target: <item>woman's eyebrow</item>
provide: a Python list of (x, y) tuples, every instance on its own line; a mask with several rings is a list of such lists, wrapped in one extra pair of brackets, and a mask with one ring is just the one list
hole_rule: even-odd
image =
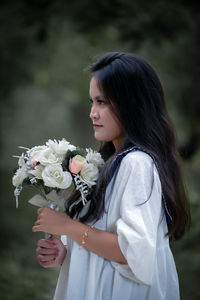
[[(103, 95), (100, 94), (100, 95), (95, 96), (94, 98), (95, 100), (99, 100), (103, 98), (104, 98)], [(93, 97), (89, 96), (90, 99), (93, 99), (91, 98)]]

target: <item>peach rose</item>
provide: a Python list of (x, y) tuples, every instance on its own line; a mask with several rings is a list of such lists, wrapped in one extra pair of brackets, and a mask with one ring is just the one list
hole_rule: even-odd
[(78, 174), (82, 169), (85, 163), (86, 163), (86, 159), (80, 155), (78, 155), (74, 156), (71, 160), (70, 158), (69, 167), (70, 172), (74, 174)]

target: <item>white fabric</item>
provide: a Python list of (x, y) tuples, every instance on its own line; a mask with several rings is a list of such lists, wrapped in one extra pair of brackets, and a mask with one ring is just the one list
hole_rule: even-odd
[(118, 239), (119, 245), (128, 263), (127, 265), (109, 261), (86, 249), (80, 250), (79, 244), (67, 237), (67, 255), (61, 269), (54, 298), (54, 300), (135, 300), (179, 300), (179, 289), (176, 269), (169, 245), (168, 239), (165, 235), (167, 231), (167, 226), (161, 199), (161, 187), (159, 177), (155, 166), (150, 156), (140, 151), (128, 153), (123, 159), (120, 165), (108, 187), (106, 193), (106, 211), (101, 219), (95, 223), (95, 227), (104, 230), (118, 234)]

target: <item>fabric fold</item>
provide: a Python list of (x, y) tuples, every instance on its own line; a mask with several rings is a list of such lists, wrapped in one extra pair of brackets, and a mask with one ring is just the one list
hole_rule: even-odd
[(136, 152), (133, 154), (128, 154), (122, 161), (117, 174), (116, 185), (118, 184), (118, 190), (122, 189), (121, 202), (119, 208), (120, 217), (116, 222), (116, 231), (118, 235), (118, 240), (120, 248), (127, 261), (128, 265), (119, 264), (112, 261), (112, 265), (124, 276), (139, 283), (150, 285), (152, 284), (153, 276), (155, 267), (156, 251), (156, 241), (158, 224), (161, 213), (161, 189), (160, 182), (156, 168), (151, 158), (147, 155), (142, 154), (142, 158), (138, 160), (138, 156), (141, 156), (141, 152)]

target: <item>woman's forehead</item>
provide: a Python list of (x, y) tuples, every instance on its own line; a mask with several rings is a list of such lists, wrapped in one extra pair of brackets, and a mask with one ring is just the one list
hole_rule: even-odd
[(90, 88), (89, 92), (91, 97), (93, 97), (97, 100), (103, 97), (103, 93), (99, 86), (99, 85), (95, 77), (92, 77), (90, 81)]

